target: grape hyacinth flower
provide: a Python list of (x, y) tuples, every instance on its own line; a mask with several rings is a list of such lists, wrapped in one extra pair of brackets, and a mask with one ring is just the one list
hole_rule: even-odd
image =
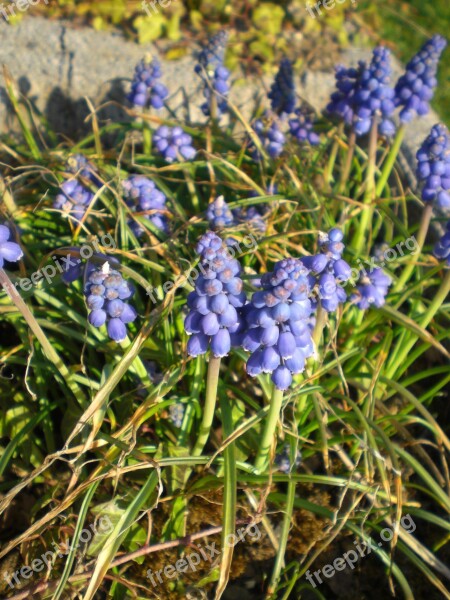
[(421, 195), (424, 202), (428, 203), (435, 202), (438, 207), (446, 209), (450, 208), (450, 136), (446, 127), (441, 124), (436, 124), (432, 129), (429, 135), (424, 141), (416, 156), (418, 163), (416, 172), (419, 183), (423, 186)]
[(291, 135), (301, 143), (308, 143), (313, 146), (319, 144), (320, 140), (319, 136), (313, 129), (313, 123), (311, 113), (305, 105), (295, 111), (296, 117), (289, 120), (289, 130)]
[(271, 101), (271, 107), (273, 112), (283, 117), (283, 116), (290, 115), (294, 111), (296, 103), (295, 87), (292, 62), (286, 58), (281, 61), (277, 75), (269, 93), (268, 96)]
[(263, 373), (271, 373), (271, 378), (277, 390), (285, 390), (290, 387), (293, 375), (304, 371), (306, 359), (313, 353), (313, 344), (310, 330), (306, 322), (310, 316), (312, 308), (309, 298), (310, 289), (308, 277), (308, 270), (298, 259), (288, 258), (275, 263), (273, 272), (262, 275), (260, 284), (262, 289), (253, 294), (246, 316), (247, 329), (242, 341), (243, 348), (252, 353), (246, 364), (247, 373), (253, 377)]
[(240, 208), (233, 210), (234, 217), (239, 224), (245, 224), (251, 229), (259, 233), (264, 234), (267, 229), (267, 225), (263, 217), (263, 210), (256, 206), (250, 206), (246, 208)]
[(71, 179), (63, 182), (53, 204), (53, 208), (60, 210), (64, 213), (77, 220), (81, 220), (94, 197), (94, 194), (91, 190), (75, 179)]
[(176, 428), (181, 428), (185, 412), (185, 405), (181, 402), (177, 402), (174, 404), (170, 405), (169, 410), (170, 420)]
[(211, 229), (217, 230), (232, 226), (234, 223), (234, 217), (223, 196), (220, 196), (210, 203), (207, 209), (206, 214)]
[(379, 267), (373, 267), (370, 272), (362, 271), (356, 289), (350, 299), (359, 309), (364, 310), (369, 308), (373, 305), (379, 308), (384, 305), (388, 290), (392, 283), (392, 279)]
[(347, 297), (346, 293), (340, 284), (349, 280), (351, 276), (351, 269), (347, 262), (341, 258), (345, 247), (343, 243), (343, 232), (337, 228), (333, 228), (326, 234), (320, 233), (318, 243), (319, 243), (320, 253), (316, 255), (304, 257), (300, 259), (302, 264), (311, 272), (309, 276), (311, 289), (315, 290), (323, 308), (328, 312), (334, 312), (337, 308), (339, 304), (345, 302)]
[(284, 474), (289, 474), (292, 470), (296, 470), (300, 465), (302, 461), (302, 455), (299, 449), (298, 451), (293, 465), (291, 465), (291, 461), (290, 454), (291, 456), (290, 448), (290, 444), (285, 444), (280, 452), (276, 454), (274, 461), (279, 471)]
[(438, 259), (442, 260), (446, 260), (447, 267), (450, 267), (450, 221), (448, 221), (446, 227), (446, 233), (442, 237), (436, 244), (434, 248), (434, 254)]
[(404, 123), (409, 122), (413, 119), (415, 115), (422, 116), (429, 112), (429, 104), (433, 96), (437, 83), (436, 75), (440, 57), (447, 44), (445, 38), (439, 35), (435, 35), (423, 45), (421, 49), (410, 61), (407, 65), (405, 73), (400, 77), (395, 87), (395, 105), (401, 107), (400, 120)]
[(347, 125), (352, 125), (354, 120), (354, 97), (358, 86), (359, 70), (352, 67), (348, 68), (343, 65), (337, 65), (335, 68), (335, 78), (337, 91), (333, 92), (326, 110), (332, 116), (339, 118)]
[(243, 290), (243, 283), (239, 276), (241, 269), (238, 261), (232, 257), (220, 238), (214, 232), (208, 232), (199, 239), (196, 250), (200, 258), (200, 269), (202, 274), (195, 280), (195, 290), (189, 294), (187, 302), (190, 311), (185, 320), (185, 330), (190, 336), (187, 348), (188, 354), (195, 357), (206, 353), (210, 347), (214, 358), (220, 358), (228, 355), (231, 347), (231, 334), (235, 333), (239, 327), (240, 323), (237, 310), (244, 306), (246, 302), (246, 296)]
[(0, 223), (0, 268), (4, 268), (4, 262), (16, 262), (20, 260), (23, 256), (23, 252), (20, 245), (10, 240), (11, 233), (8, 227)]
[[(278, 121), (268, 115), (263, 118), (257, 120), (253, 123), (252, 127), (261, 142), (263, 148), (271, 158), (278, 158), (281, 154), (284, 148), (285, 142), (285, 137), (281, 130)], [(260, 153), (251, 139), (249, 142), (249, 150), (251, 155), (254, 160), (259, 160), (262, 158)]]
[(226, 112), (228, 105), (227, 98), (230, 87), (229, 82), (230, 72), (224, 65), (224, 59), (228, 35), (226, 31), (221, 31), (211, 38), (206, 46), (200, 53), (198, 59), (198, 63), (195, 68), (195, 72), (200, 75), (204, 82), (203, 94), (206, 101), (200, 108), (205, 116), (211, 116), (213, 93), (219, 115)]
[(98, 170), (84, 155), (80, 154), (76, 154), (68, 158), (66, 165), (66, 170), (70, 173), (79, 177), (81, 177), (87, 181), (92, 183), (98, 187), (102, 187), (102, 183), (98, 176)]
[(382, 135), (391, 136), (395, 133), (395, 126), (390, 118), (395, 109), (394, 99), (395, 93), (389, 84), (391, 73), (391, 54), (389, 50), (381, 45), (374, 49), (370, 65), (361, 66), (358, 89), (355, 94), (355, 119), (354, 128), (357, 135), (364, 135), (370, 130), (375, 116), (380, 116), (378, 129)]
[[(168, 232), (168, 224), (167, 219), (164, 213), (165, 210), (166, 196), (158, 189), (153, 181), (142, 175), (132, 175), (122, 183), (126, 204), (138, 212), (150, 212), (150, 214), (144, 214), (145, 218), (153, 224), (158, 229), (166, 233)], [(146, 230), (136, 221), (132, 218), (128, 223), (136, 237), (141, 237)]]
[(348, 125), (352, 126), (357, 136), (366, 134), (370, 130), (375, 117), (379, 117), (379, 130), (382, 135), (391, 136), (395, 131), (395, 127), (390, 118), (395, 109), (394, 97), (395, 93), (389, 84), (391, 72), (390, 57), (390, 51), (381, 45), (374, 49), (370, 64), (360, 60), (357, 68), (347, 68), (341, 65), (336, 68), (335, 74), (337, 91), (332, 94), (330, 102), (326, 108), (329, 113), (340, 118)]
[(135, 72), (131, 87), (131, 90), (128, 96), (130, 103), (137, 107), (160, 109), (164, 106), (164, 101), (168, 94), (168, 88), (158, 81), (161, 77), (162, 73), (160, 64), (158, 60), (154, 59), (150, 61), (142, 59), (135, 68)]
[(155, 133), (153, 138), (154, 146), (167, 162), (171, 163), (175, 161), (191, 160), (196, 156), (196, 151), (192, 145), (192, 137), (183, 131), (181, 127), (177, 126), (173, 128), (163, 125), (158, 128)]
[(108, 335), (111, 339), (117, 342), (123, 341), (127, 335), (126, 325), (134, 321), (137, 316), (135, 309), (125, 301), (133, 296), (134, 290), (122, 276), (119, 271), (112, 269), (109, 262), (105, 262), (102, 266), (96, 265), (90, 270), (84, 290), (87, 305), (90, 310), (88, 320), (91, 325), (98, 328), (106, 323)]

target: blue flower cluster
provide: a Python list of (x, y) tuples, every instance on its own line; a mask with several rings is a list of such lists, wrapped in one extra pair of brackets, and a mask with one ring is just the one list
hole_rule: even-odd
[(195, 68), (195, 72), (202, 77), (204, 84), (203, 94), (206, 100), (201, 109), (205, 116), (210, 116), (211, 112), (212, 90), (213, 90), (219, 115), (226, 112), (228, 105), (226, 97), (227, 97), (230, 89), (229, 82), (230, 72), (224, 65), (224, 61), (226, 46), (228, 35), (226, 31), (221, 31), (210, 39), (206, 46), (199, 55), (198, 59), (198, 63)]
[(292, 466), (290, 457), (291, 453), (289, 444), (285, 444), (280, 452), (276, 455), (274, 460), (275, 464), (280, 472), (284, 474), (289, 474), (292, 470), (296, 470), (300, 465), (302, 461), (302, 455), (299, 449), (296, 456), (294, 464)]
[(447, 266), (450, 267), (450, 221), (448, 221), (446, 227), (446, 233), (442, 237), (436, 244), (434, 248), (434, 254), (438, 259), (442, 260), (446, 260)]
[(185, 405), (181, 402), (177, 402), (170, 405), (169, 410), (170, 420), (176, 428), (181, 428), (185, 412)]
[(281, 62), (279, 69), (274, 82), (268, 95), (271, 102), (272, 111), (281, 116), (289, 115), (294, 111), (296, 103), (295, 86), (293, 74), (293, 67), (291, 61), (285, 57)]
[(111, 269), (109, 262), (105, 262), (102, 266), (94, 265), (90, 270), (84, 290), (87, 305), (91, 312), (88, 319), (91, 325), (98, 328), (107, 323), (107, 331), (110, 338), (117, 342), (123, 341), (127, 336), (126, 324), (133, 322), (137, 316), (135, 309), (129, 304), (123, 301), (130, 298), (135, 291), (122, 276), (119, 271)]
[(209, 204), (206, 213), (209, 224), (212, 229), (217, 230), (232, 226), (234, 223), (234, 217), (223, 196), (218, 196), (213, 202)]
[(391, 73), (391, 53), (387, 48), (380, 46), (374, 49), (372, 59), (369, 66), (364, 65), (361, 69), (358, 89), (355, 94), (355, 111), (356, 121), (354, 127), (357, 135), (363, 135), (369, 131), (376, 115), (380, 116), (379, 130), (382, 135), (391, 136), (395, 133), (395, 125), (390, 119), (395, 109), (394, 99), (395, 93), (393, 89), (389, 84)]
[(391, 72), (390, 57), (390, 50), (380, 46), (374, 49), (372, 59), (369, 65), (365, 61), (360, 61), (357, 68), (346, 68), (340, 64), (336, 69), (335, 75), (337, 91), (332, 94), (331, 101), (327, 107), (328, 112), (339, 117), (347, 124), (352, 126), (357, 135), (364, 135), (370, 130), (375, 116), (380, 117), (379, 130), (383, 135), (390, 136), (395, 132), (395, 127), (390, 118), (395, 109), (394, 97), (395, 93), (389, 84)]
[(319, 144), (320, 140), (319, 136), (313, 129), (313, 124), (311, 112), (307, 108), (305, 105), (295, 111), (296, 117), (289, 120), (289, 126), (290, 134), (301, 143), (305, 143), (306, 142), (313, 146)]
[(371, 304), (379, 308), (385, 304), (385, 300), (389, 288), (392, 283), (392, 279), (379, 267), (373, 267), (370, 272), (362, 271), (355, 290), (350, 299), (359, 309), (364, 310), (370, 308)]
[(260, 233), (265, 233), (267, 226), (263, 218), (264, 210), (254, 206), (250, 206), (246, 208), (236, 208), (232, 212), (222, 195), (208, 205), (206, 215), (211, 229), (218, 230), (245, 223), (252, 229)]
[(173, 128), (163, 125), (158, 128), (155, 133), (153, 138), (154, 146), (167, 162), (171, 163), (175, 161), (186, 160), (191, 160), (196, 156), (196, 151), (192, 144), (192, 138), (189, 134), (185, 133), (181, 127), (177, 126)]
[(425, 140), (417, 153), (416, 157), (418, 162), (417, 169), (417, 178), (419, 182), (423, 186), (422, 193), (422, 198), (424, 202), (435, 202), (441, 208), (450, 208), (450, 137), (447, 128), (441, 124), (436, 124), (432, 129), (429, 135)]
[(320, 253), (316, 255), (304, 257), (300, 259), (302, 263), (310, 272), (309, 278), (311, 289), (316, 292), (323, 308), (328, 312), (333, 312), (337, 309), (339, 304), (345, 302), (347, 298), (346, 293), (340, 284), (349, 280), (351, 276), (351, 268), (346, 261), (341, 258), (345, 247), (342, 241), (344, 236), (342, 231), (337, 228), (333, 228), (326, 234), (320, 234), (318, 242)]
[(4, 261), (12, 262), (16, 262), (20, 260), (23, 256), (23, 252), (20, 246), (16, 243), (10, 240), (11, 234), (9, 229), (7, 226), (0, 224), (0, 268), (3, 268), (4, 264)]
[(246, 296), (243, 290), (243, 283), (239, 276), (241, 271), (239, 263), (223, 245), (222, 239), (212, 232), (207, 232), (199, 241), (196, 250), (200, 257), (200, 269), (202, 273), (195, 282), (195, 290), (189, 294), (187, 302), (190, 311), (185, 320), (185, 329), (188, 334), (192, 334), (189, 340), (187, 350), (189, 355), (196, 356), (206, 353), (210, 347), (214, 357), (222, 357), (227, 356), (231, 348), (231, 335), (237, 331), (240, 325), (238, 310), (246, 304)]
[(99, 187), (101, 187), (102, 183), (98, 176), (98, 170), (84, 155), (80, 154), (73, 155), (67, 160), (66, 167), (67, 172), (82, 178), (89, 182), (90, 182)]
[(209, 70), (209, 74), (212, 74), (217, 67), (223, 65), (225, 56), (226, 48), (228, 40), (228, 32), (225, 30), (221, 30), (210, 39), (199, 54), (198, 59), (198, 64), (195, 69), (198, 74), (202, 69)]
[(288, 258), (276, 263), (273, 272), (264, 274), (260, 283), (262, 290), (255, 292), (246, 311), (246, 324), (247, 328), (242, 340), (243, 348), (252, 353), (247, 362), (247, 371), (250, 376), (256, 376), (262, 373), (271, 373), (272, 381), (278, 390), (287, 390), (292, 382), (292, 376), (304, 370), (306, 360), (313, 352), (311, 333), (306, 321), (310, 316), (312, 308), (309, 298), (310, 289), (307, 269), (298, 259)]
[(145, 108), (153, 107), (155, 109), (161, 109), (164, 105), (164, 101), (168, 94), (168, 89), (158, 81), (162, 75), (160, 63), (155, 58), (151, 61), (147, 61), (143, 59), (136, 67), (128, 99), (134, 106)]
[[(132, 175), (122, 183), (126, 202), (134, 210), (145, 213), (150, 211), (150, 214), (144, 214), (145, 218), (151, 222), (158, 229), (166, 233), (168, 232), (168, 224), (167, 219), (164, 213), (165, 210), (166, 196), (158, 189), (153, 181), (142, 175)], [(136, 220), (130, 219), (129, 226), (137, 237), (142, 236), (145, 230)]]
[(340, 64), (335, 67), (336, 91), (332, 93), (330, 100), (326, 110), (329, 114), (342, 120), (347, 125), (352, 125), (354, 121), (354, 108), (355, 102), (354, 97), (358, 86), (359, 74), (359, 70), (355, 68), (348, 68)]
[(72, 179), (63, 182), (53, 204), (53, 208), (63, 211), (63, 213), (77, 220), (81, 220), (94, 197), (94, 193), (88, 188), (76, 179)]
[(400, 77), (395, 87), (395, 100), (396, 106), (402, 107), (399, 117), (402, 122), (408, 122), (412, 120), (415, 115), (423, 116), (429, 112), (429, 103), (433, 96), (437, 81), (436, 77), (439, 60), (441, 54), (447, 45), (447, 41), (441, 35), (435, 35), (423, 45), (421, 49), (410, 61), (407, 65), (405, 73)]
[(234, 210), (233, 213), (235, 219), (238, 224), (244, 223), (248, 225), (250, 229), (252, 229), (259, 233), (264, 234), (267, 228), (267, 225), (263, 217), (263, 211), (257, 206), (250, 206), (246, 208), (239, 208)]
[[(268, 115), (261, 119), (258, 119), (251, 125), (260, 140), (263, 148), (271, 158), (278, 158), (283, 151), (285, 143), (285, 137), (280, 128), (280, 125), (276, 119)], [(260, 153), (251, 139), (249, 142), (249, 150), (251, 155), (254, 160), (259, 160), (262, 158)]]

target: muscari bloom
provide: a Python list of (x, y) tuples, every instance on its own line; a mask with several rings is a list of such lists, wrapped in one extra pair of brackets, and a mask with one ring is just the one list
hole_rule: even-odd
[(429, 135), (424, 141), (416, 156), (418, 162), (417, 169), (417, 178), (422, 187), (422, 198), (425, 203), (434, 202), (441, 208), (450, 208), (450, 137), (447, 128), (443, 125), (437, 124), (432, 129)]
[(59, 210), (76, 220), (81, 220), (92, 201), (95, 195), (91, 190), (76, 179), (71, 179), (63, 182), (53, 204), (54, 208)]
[(321, 306), (328, 312), (333, 312), (337, 309), (339, 304), (345, 302), (347, 296), (340, 284), (349, 280), (351, 276), (351, 269), (347, 262), (341, 258), (345, 247), (342, 241), (344, 237), (342, 231), (337, 228), (333, 228), (326, 234), (320, 233), (318, 242), (320, 253), (316, 255), (304, 257), (300, 259), (302, 264), (306, 266), (310, 271), (309, 278), (311, 289), (315, 291), (321, 303)]
[(405, 73), (400, 77), (395, 87), (395, 105), (401, 107), (400, 118), (401, 122), (408, 122), (412, 120), (415, 115), (421, 116), (429, 113), (429, 103), (434, 95), (434, 91), (437, 85), (436, 75), (440, 56), (448, 43), (441, 35), (435, 35), (423, 45), (421, 49), (410, 61), (407, 65)]
[(218, 196), (213, 202), (209, 204), (206, 213), (207, 219), (212, 230), (217, 230), (232, 226), (235, 223), (232, 211), (228, 206), (223, 196)]
[[(261, 119), (257, 119), (252, 125), (252, 127), (259, 139), (263, 148), (271, 158), (278, 158), (281, 154), (284, 148), (285, 142), (285, 137), (280, 128), (279, 122), (274, 118), (268, 115), (267, 115)], [(251, 139), (249, 142), (249, 150), (251, 155), (254, 160), (261, 160), (261, 154)]]
[(208, 232), (199, 239), (196, 250), (200, 257), (199, 267), (202, 273), (195, 281), (195, 290), (189, 294), (187, 301), (190, 311), (185, 320), (185, 330), (190, 336), (187, 348), (189, 356), (197, 356), (206, 353), (210, 347), (214, 357), (222, 357), (227, 356), (231, 348), (231, 335), (235, 333), (240, 325), (238, 310), (246, 304), (246, 296), (243, 290), (243, 283), (239, 276), (241, 269), (238, 261), (232, 257), (220, 238), (212, 232)]
[(446, 261), (448, 267), (450, 267), (450, 221), (448, 221), (446, 227), (446, 233), (442, 237), (436, 244), (434, 248), (434, 254), (438, 259)]
[(313, 344), (310, 330), (307, 324), (312, 308), (309, 298), (310, 291), (307, 268), (297, 259), (288, 258), (276, 263), (273, 272), (262, 275), (260, 283), (261, 290), (254, 293), (245, 313), (246, 331), (242, 338), (242, 347), (252, 353), (246, 364), (247, 373), (252, 377), (264, 373), (269, 373), (276, 388), (280, 390), (287, 390), (292, 382), (292, 376), (304, 371), (306, 359), (313, 353)]
[(175, 161), (191, 160), (196, 156), (196, 151), (192, 144), (192, 138), (189, 134), (185, 133), (181, 127), (177, 126), (173, 128), (163, 125), (158, 128), (155, 133), (153, 138), (154, 146), (167, 162), (171, 163)]
[(164, 106), (164, 100), (168, 95), (168, 91), (166, 87), (158, 81), (162, 75), (160, 63), (155, 59), (149, 61), (142, 59), (135, 68), (135, 72), (128, 98), (131, 104), (138, 107), (160, 109)]
[(169, 408), (170, 421), (176, 426), (174, 427), (181, 428), (185, 412), (185, 405), (181, 402), (176, 402), (175, 404), (171, 404)]
[(385, 304), (385, 300), (389, 288), (392, 283), (392, 279), (379, 267), (373, 267), (369, 272), (361, 271), (357, 286), (350, 299), (360, 310), (368, 309), (372, 305), (379, 308)]
[(370, 64), (360, 60), (357, 68), (347, 68), (341, 65), (336, 68), (335, 74), (337, 91), (332, 94), (330, 102), (326, 108), (329, 113), (340, 118), (348, 125), (352, 126), (357, 136), (365, 134), (370, 130), (375, 116), (379, 119), (378, 129), (382, 135), (391, 136), (395, 131), (395, 127), (390, 118), (395, 108), (394, 99), (395, 93), (389, 84), (391, 72), (390, 57), (390, 50), (380, 46), (374, 49)]
[(268, 96), (271, 101), (271, 107), (273, 112), (281, 116), (288, 115), (294, 111), (296, 103), (295, 87), (293, 73), (293, 69), (291, 61), (284, 57), (280, 64), (279, 70), (276, 76)]
[[(153, 181), (142, 175), (132, 175), (122, 183), (125, 199), (128, 205), (134, 210), (140, 213), (149, 213), (143, 216), (160, 230), (166, 233), (168, 232), (168, 224), (167, 219), (164, 213), (165, 211), (166, 196), (158, 189)], [(141, 237), (145, 231), (143, 227), (132, 218), (128, 223), (136, 237)]]
[(67, 172), (82, 178), (89, 182), (101, 188), (102, 183), (98, 176), (98, 170), (83, 154), (75, 154), (68, 158), (66, 165)]
[(127, 335), (126, 325), (134, 321), (137, 316), (135, 309), (125, 301), (133, 296), (134, 290), (122, 276), (120, 272), (111, 268), (110, 263), (106, 261), (102, 266), (96, 265), (91, 265), (84, 290), (87, 305), (90, 310), (88, 320), (91, 325), (98, 328), (106, 323), (108, 335), (111, 339), (117, 342), (123, 341)]
[(11, 233), (8, 227), (1, 224), (0, 227), (0, 268), (3, 268), (5, 261), (12, 262), (16, 262), (20, 260), (23, 256), (23, 252), (21, 248), (16, 242), (10, 241)]
[(198, 63), (195, 68), (195, 72), (202, 77), (204, 84), (203, 94), (206, 101), (202, 104), (201, 109), (205, 116), (210, 116), (211, 112), (211, 101), (214, 93), (219, 114), (226, 112), (228, 106), (227, 99), (230, 87), (229, 82), (230, 72), (224, 65), (224, 60), (228, 35), (226, 31), (221, 31), (212, 37), (200, 53), (198, 57)]
[(290, 454), (291, 456), (290, 448), (290, 444), (285, 444), (282, 449), (282, 450), (277, 453), (274, 460), (275, 464), (280, 472), (284, 474), (289, 474), (293, 470), (297, 469), (300, 465), (302, 461), (302, 455), (299, 449), (295, 458), (294, 464), (291, 465), (291, 461)]
[(311, 113), (305, 106), (295, 110), (296, 117), (289, 120), (289, 130), (291, 135), (301, 143), (308, 143), (311, 145), (317, 145), (320, 141), (319, 135), (313, 130), (313, 123)]
[(248, 227), (256, 232), (263, 234), (266, 233), (267, 225), (263, 217), (264, 213), (264, 209), (263, 209), (258, 206), (249, 206), (244, 208), (240, 208), (233, 210), (233, 215), (235, 219), (238, 224), (246, 224)]

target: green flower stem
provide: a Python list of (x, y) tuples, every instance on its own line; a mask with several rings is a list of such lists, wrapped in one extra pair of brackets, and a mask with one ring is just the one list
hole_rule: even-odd
[(383, 165), (380, 177), (377, 184), (376, 189), (376, 197), (380, 197), (382, 194), (385, 186), (391, 173), (400, 150), (403, 140), (405, 132), (405, 126), (401, 125), (398, 130), (393, 142), (391, 149)]
[(374, 119), (370, 133), (369, 147), (368, 164), (366, 176), (366, 188), (363, 202), (364, 206), (362, 213), (361, 220), (357, 229), (355, 237), (352, 244), (357, 256), (361, 254), (364, 244), (367, 240), (367, 232), (369, 225), (373, 218), (374, 208), (374, 201), (376, 197), (375, 183), (376, 161), (376, 157), (378, 134), (378, 126), (377, 119)]
[(210, 112), (210, 117), (213, 124), (217, 122), (218, 116), (218, 106), (216, 94), (215, 95), (214, 90), (211, 90)]
[(318, 349), (322, 338), (323, 330), (325, 326), (327, 319), (327, 311), (324, 310), (321, 304), (321, 302), (319, 299), (316, 315), (316, 321), (312, 337), (316, 349), (318, 354)]
[(348, 178), (350, 174), (355, 149), (356, 141), (356, 134), (353, 129), (349, 135), (348, 148), (346, 159), (341, 175), (338, 191), (339, 194), (342, 194), (345, 188)]
[(258, 474), (263, 472), (267, 468), (269, 460), (269, 456), (273, 441), (277, 425), (278, 420), (281, 410), (283, 399), (283, 391), (279, 390), (274, 386), (269, 410), (257, 456), (255, 463), (255, 470)]
[(209, 361), (207, 377), (206, 394), (203, 416), (198, 438), (192, 452), (192, 456), (196, 457), (201, 455), (204, 448), (209, 437), (215, 411), (219, 376), (221, 362), (220, 358), (211, 357)]
[[(423, 211), (419, 230), (416, 238), (418, 249), (417, 253), (419, 256), (422, 251), (425, 241), (432, 215), (433, 208), (432, 204), (428, 204)], [(403, 271), (401, 276), (393, 288), (391, 292), (398, 292), (402, 290), (408, 282), (416, 265), (415, 261), (411, 261)]]
[[(143, 125), (143, 152), (145, 156), (151, 156), (152, 144), (152, 131), (150, 125), (148, 121), (144, 120)], [(149, 114), (149, 111), (145, 110), (143, 114)]]
[(325, 180), (329, 187), (330, 187), (333, 180), (333, 173), (336, 160), (339, 148), (339, 139), (342, 135), (343, 131), (343, 124), (339, 124), (333, 143), (325, 173)]
[(286, 504), (284, 510), (283, 524), (281, 529), (280, 542), (277, 553), (271, 579), (268, 589), (268, 597), (275, 593), (280, 576), (281, 569), (284, 568), (285, 556), (289, 535), (292, 523), (292, 515), (294, 507), (295, 497), (296, 483), (295, 481), (289, 480), (287, 491)]
[[(425, 329), (429, 324), (447, 297), (450, 292), (450, 269), (448, 269), (441, 285), (428, 309), (419, 323), (420, 326)], [(386, 375), (387, 379), (392, 379), (399, 366), (403, 365), (408, 355), (419, 337), (415, 334), (413, 334), (410, 339), (402, 344), (402, 347), (399, 353), (395, 355), (395, 360), (387, 370)]]

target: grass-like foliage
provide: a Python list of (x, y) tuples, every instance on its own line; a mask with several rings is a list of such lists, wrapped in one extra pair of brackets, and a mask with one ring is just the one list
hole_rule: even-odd
[[(167, 598), (221, 597), (229, 585), (244, 585), (247, 567), (261, 565), (252, 575), (254, 598), (353, 597), (310, 575), (358, 544), (372, 549), (370, 557), (346, 569), (350, 588), (362, 572), (379, 593), (409, 598), (448, 597), (449, 484), (444, 392), (449, 380), (449, 233), (432, 252), (441, 219), (432, 206), (447, 207), (450, 178), (448, 131), (436, 126), (418, 154), (418, 189), (410, 189), (397, 161), (405, 124), (394, 125), (396, 107), (410, 119), (420, 118), (435, 87), (432, 70), (444, 41), (434, 37), (396, 88), (391, 84), (388, 52), (378, 48), (371, 64), (337, 72), (338, 89), (323, 116), (298, 103), (290, 66), (285, 60), (271, 92), (272, 110), (247, 120), (227, 98), (230, 73), (222, 66), (226, 36), (222, 34), (202, 51), (197, 72), (204, 89), (203, 124), (161, 119), (156, 112), (168, 95), (159, 65), (141, 64), (123, 122), (101, 124), (92, 106), (92, 134), (74, 144), (62, 140), (20, 96), (6, 71), (6, 88), (22, 134), (3, 135), (0, 147), (2, 229), (0, 233), (1, 390), (0, 505), (4, 526), (1, 551), (2, 597)], [(222, 550), (185, 567), (195, 542)], [(416, 73), (416, 100), (407, 92)], [(242, 541), (228, 543), (240, 529)]]

